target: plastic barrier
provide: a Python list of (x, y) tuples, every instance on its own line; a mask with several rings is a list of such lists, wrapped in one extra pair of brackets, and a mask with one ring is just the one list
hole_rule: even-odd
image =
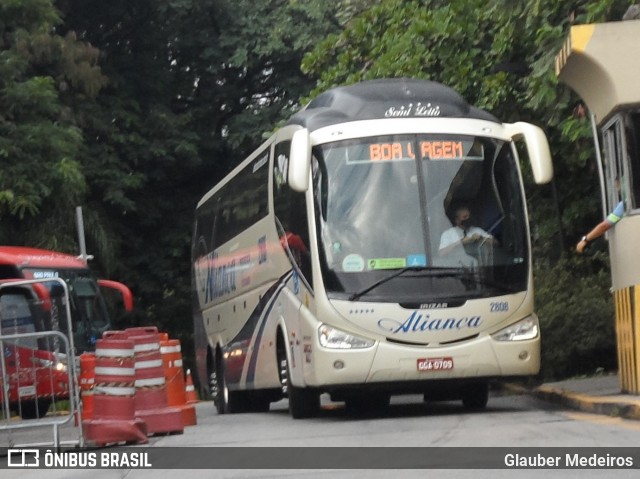
[(95, 382), (95, 365), (96, 361), (95, 354), (85, 352), (79, 356), (80, 366), (80, 374), (79, 379), (80, 395), (82, 403), (82, 417), (85, 419), (90, 419), (93, 417), (94, 407), (94, 401), (93, 397)]
[(197, 424), (197, 420), (195, 406), (186, 402), (186, 392), (180, 341), (175, 339), (165, 339), (160, 342), (166, 384), (167, 400), (168, 405), (180, 408), (182, 415), (183, 425), (188, 426)]
[[(76, 445), (82, 445), (81, 429), (73, 426), (71, 419), (77, 415), (79, 402), (72, 364), (73, 355), (65, 353), (71, 350), (67, 336), (57, 330), (31, 333), (0, 335), (0, 447), (16, 447)], [(33, 342), (57, 344), (58, 352), (32, 349)], [(52, 427), (52, 441), (46, 441), (42, 431), (45, 426)]]
[(134, 341), (122, 338), (118, 339), (110, 337), (101, 339), (96, 342), (95, 361), (95, 382), (93, 398), (94, 405), (93, 418), (89, 419), (83, 419), (82, 426), (86, 442), (98, 446), (123, 442), (130, 443), (147, 443), (147, 428), (145, 422), (141, 419), (136, 417), (135, 402), (135, 368)]
[(172, 433), (182, 433), (184, 429), (181, 409), (168, 405), (164, 370), (160, 348), (160, 335), (155, 327), (147, 327), (143, 328), (129, 328), (123, 332), (134, 342), (135, 360), (135, 407), (136, 415), (144, 420), (147, 425), (147, 434)]

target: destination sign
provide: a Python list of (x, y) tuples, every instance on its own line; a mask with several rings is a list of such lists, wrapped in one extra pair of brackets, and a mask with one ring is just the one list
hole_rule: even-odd
[[(418, 153), (422, 159), (435, 160), (482, 160), (482, 150), (478, 151), (478, 147), (474, 148), (473, 142), (467, 141), (443, 140), (430, 140), (417, 142)], [(369, 156), (368, 161), (382, 161), (415, 160), (415, 153), (416, 143), (412, 142), (381, 142), (369, 144)]]

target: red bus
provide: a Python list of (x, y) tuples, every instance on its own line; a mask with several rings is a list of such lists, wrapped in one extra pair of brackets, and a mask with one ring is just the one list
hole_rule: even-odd
[[(115, 290), (121, 297), (125, 311), (133, 311), (133, 296), (127, 285), (114, 281), (97, 279), (89, 268), (86, 260), (72, 255), (46, 250), (26, 247), (0, 246), (0, 279), (45, 279), (61, 278), (68, 284), (75, 354), (94, 350), (96, 340), (100, 338), (103, 332), (112, 328), (111, 321), (101, 289)], [(66, 325), (63, 320), (60, 325), (61, 331), (65, 332)], [(45, 283), (50, 289), (56, 282)]]
[(41, 283), (27, 284), (19, 283), (14, 280), (0, 280), (0, 332), (2, 336), (2, 362), (0, 370), (0, 382), (4, 385), (0, 390), (0, 401), (4, 408), (5, 392), (9, 409), (25, 419), (31, 419), (45, 415), (52, 401), (69, 399), (68, 343), (64, 344), (63, 338), (44, 334), (34, 334), (51, 330), (52, 309), (51, 296), (48, 289)]
[[(100, 338), (103, 332), (113, 327), (103, 293), (104, 289), (115, 291), (122, 300), (124, 310), (128, 312), (133, 309), (133, 297), (129, 287), (116, 281), (96, 279), (84, 258), (47, 250), (26, 247), (0, 246), (0, 284), (5, 284), (0, 291), (0, 334), (5, 335), (30, 333), (46, 331), (59, 331), (71, 339), (75, 355), (94, 350), (96, 340)], [(40, 417), (45, 414), (52, 400), (68, 395), (66, 359), (60, 360), (48, 341), (31, 339), (21, 342), (17, 345), (6, 344), (3, 351), (8, 379), (8, 395), (10, 407), (24, 418)], [(71, 333), (64, 313), (63, 294), (59, 283), (60, 279), (65, 281), (69, 294), (69, 307), (71, 319)], [(11, 285), (12, 280), (41, 280), (44, 282), (27, 285)]]

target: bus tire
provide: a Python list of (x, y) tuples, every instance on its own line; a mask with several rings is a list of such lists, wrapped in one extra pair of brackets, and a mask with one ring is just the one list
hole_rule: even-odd
[(318, 414), (320, 407), (320, 398), (318, 392), (312, 389), (306, 388), (299, 388), (289, 384), (289, 410), (293, 419), (300, 419), (314, 417)]
[(284, 346), (285, 342), (281, 335), (277, 343), (277, 358), (278, 370), (283, 396), (288, 397), (290, 415), (295, 419), (307, 418), (316, 416), (320, 408), (320, 400), (319, 393), (313, 389), (296, 387), (291, 382), (290, 370), (286, 353)]
[(229, 390), (225, 376), (224, 360), (219, 358), (214, 362), (210, 376), (210, 385), (212, 398), (214, 402), (215, 407), (218, 414), (230, 414), (244, 411), (243, 410), (240, 394)]
[(482, 410), (487, 406), (489, 394), (488, 382), (484, 381), (479, 383), (470, 384), (463, 389), (462, 396), (462, 402), (464, 407), (469, 410)]

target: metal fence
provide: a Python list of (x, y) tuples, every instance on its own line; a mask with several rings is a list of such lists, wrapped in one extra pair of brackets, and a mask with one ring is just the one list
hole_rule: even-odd
[[(43, 280), (12, 281), (0, 283), (0, 372), (1, 378), (0, 400), (1, 406), (0, 445), (8, 447), (25, 446), (42, 446), (83, 445), (77, 366), (74, 349), (68, 290), (65, 282), (57, 277)], [(52, 436), (43, 435), (43, 429), (50, 429)]]

